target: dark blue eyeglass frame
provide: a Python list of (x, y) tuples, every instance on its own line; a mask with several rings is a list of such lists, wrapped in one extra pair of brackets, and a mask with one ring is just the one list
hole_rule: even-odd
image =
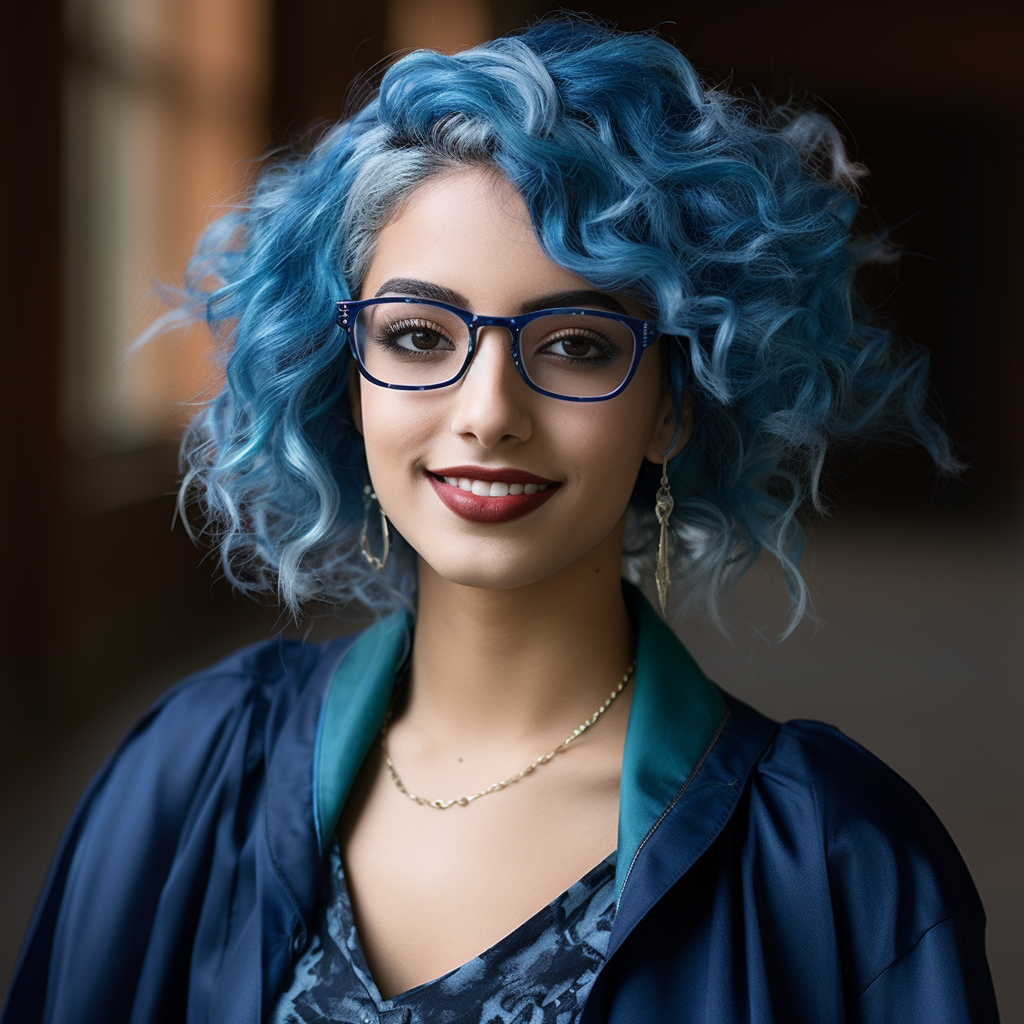
[[(399, 296), (355, 300), (341, 300), (337, 302), (336, 324), (348, 334), (350, 348), (362, 375), (376, 385), (395, 390), (416, 391), (435, 390), (453, 385), (465, 375), (477, 351), (477, 331), (483, 327), (497, 327), (507, 330), (511, 337), (511, 356), (520, 376), (531, 389), (546, 396), (566, 401), (589, 402), (608, 400), (620, 394), (633, 378), (645, 350), (661, 337), (655, 321), (648, 321), (609, 311), (589, 308), (563, 307), (539, 310), (512, 317), (483, 316), (438, 300)], [(367, 307), (386, 303), (405, 303), (439, 308), (455, 314), (466, 324), (469, 336), (466, 359), (458, 373), (446, 381), (425, 385), (399, 385), (382, 381), (368, 372), (358, 345), (354, 343), (351, 330), (359, 313)], [(613, 320), (628, 326), (634, 339), (633, 358), (623, 381), (616, 389), (603, 395), (582, 397), (568, 396), (545, 390), (530, 379), (523, 364), (520, 345), (520, 335), (523, 328), (532, 321), (553, 314), (583, 315)]]

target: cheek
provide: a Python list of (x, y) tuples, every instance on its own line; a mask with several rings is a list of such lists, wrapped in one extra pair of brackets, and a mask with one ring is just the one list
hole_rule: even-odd
[(368, 467), (377, 493), (383, 500), (383, 491), (387, 491), (389, 481), (397, 476), (402, 465), (407, 463), (409, 455), (423, 426), (423, 419), (414, 415), (409, 408), (409, 403), (395, 402), (394, 396), (383, 389), (370, 385), (362, 390), (361, 412), (362, 430)]
[(648, 451), (657, 416), (655, 387), (639, 387), (632, 391), (634, 383), (649, 383), (634, 380), (622, 395), (606, 403), (596, 403), (584, 412), (588, 413), (578, 425), (575, 440), (578, 450), (588, 450), (590, 454), (588, 461), (597, 467), (598, 472), (608, 484), (618, 483), (620, 489), (632, 490), (636, 475)]
[(631, 479), (633, 467), (638, 467), (643, 451), (632, 431), (621, 429), (621, 424), (614, 422), (607, 425), (592, 422), (575, 431), (567, 433), (563, 438), (563, 449), (578, 465), (578, 470), (587, 486), (599, 485), (603, 490), (618, 491), (632, 487)]
[(592, 408), (584, 410), (589, 414), (586, 421), (563, 433), (563, 450), (575, 465), (578, 500), (578, 514), (583, 515), (585, 522), (580, 522), (580, 528), (586, 530), (588, 522), (595, 529), (606, 529), (619, 520), (626, 509), (647, 450), (647, 432), (640, 427), (644, 422), (644, 410), (638, 405), (628, 405), (628, 416), (621, 415), (625, 410), (599, 410)]

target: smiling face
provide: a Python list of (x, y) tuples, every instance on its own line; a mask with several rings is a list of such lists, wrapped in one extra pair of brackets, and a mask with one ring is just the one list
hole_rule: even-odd
[[(593, 572), (597, 566), (619, 565), (624, 512), (644, 457), (659, 462), (674, 433), (670, 396), (662, 384), (657, 346), (647, 349), (631, 382), (622, 393), (607, 401), (575, 403), (538, 394), (521, 378), (510, 356), (508, 331), (482, 327), (475, 357), (464, 377), (454, 385), (431, 391), (390, 391), (353, 374), (353, 409), (365, 442), (369, 473), (383, 510), (432, 571), (455, 584), (502, 589), (525, 586), (564, 571)], [(510, 316), (553, 306), (583, 306), (643, 316), (643, 310), (629, 299), (596, 293), (587, 282), (550, 261), (537, 242), (523, 200), (506, 179), (491, 169), (469, 167), (442, 174), (422, 184), (379, 233), (360, 296), (396, 295), (440, 299), (481, 315)], [(572, 341), (558, 349), (575, 353), (580, 344)]]

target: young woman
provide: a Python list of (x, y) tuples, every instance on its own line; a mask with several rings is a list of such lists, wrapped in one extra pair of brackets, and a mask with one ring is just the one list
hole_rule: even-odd
[(709, 683), (622, 567), (665, 607), (705, 606), (762, 552), (782, 561), (796, 621), (804, 605), (797, 509), (813, 498), (826, 444), (884, 426), (923, 443), (943, 468), (953, 466), (942, 431), (924, 414), (926, 359), (894, 356), (887, 334), (867, 323), (851, 294), (852, 275), (870, 249), (851, 238), (853, 173), (832, 127), (814, 115), (764, 117), (701, 85), (679, 52), (651, 35), (619, 35), (580, 20), (555, 20), (453, 57), (415, 52), (390, 68), (375, 99), (304, 155), (268, 168), (245, 206), (227, 215), (199, 243), (184, 301), (226, 339), (226, 384), (186, 437), (184, 494), (196, 500), (230, 579), (245, 590), (274, 588), (290, 608), (312, 598), (360, 602), (385, 614), (366, 632), (319, 646), (273, 641), (242, 652), (175, 688), (140, 722), (85, 796), (58, 854), (7, 1004), (4, 1021), (699, 1022), (996, 1021), (983, 947), (984, 914), (962, 861), (936, 818), (903, 781), (830, 726), (771, 722)]

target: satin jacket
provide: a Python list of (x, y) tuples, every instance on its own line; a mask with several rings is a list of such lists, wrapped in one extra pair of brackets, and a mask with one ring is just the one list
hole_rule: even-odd
[[(618, 904), (606, 961), (587, 1002), (582, 1022), (621, 1024), (837, 1024), (851, 1022), (991, 1024), (998, 1016), (984, 952), (984, 913), (968, 873), (945, 829), (913, 789), (871, 755), (830, 726), (801, 720), (778, 725), (713, 686), (641, 596), (626, 590), (637, 630), (638, 656), (622, 771), (617, 866)], [(412, 623), (397, 613), (360, 635), (317, 646), (277, 640), (245, 650), (175, 687), (148, 712), (93, 781), (66, 831), (37, 908), (2, 1015), (2, 1024), (153, 1024), (254, 1024), (269, 1015), (315, 927), (320, 876), (342, 805), (387, 709), (395, 676), (409, 650)]]

